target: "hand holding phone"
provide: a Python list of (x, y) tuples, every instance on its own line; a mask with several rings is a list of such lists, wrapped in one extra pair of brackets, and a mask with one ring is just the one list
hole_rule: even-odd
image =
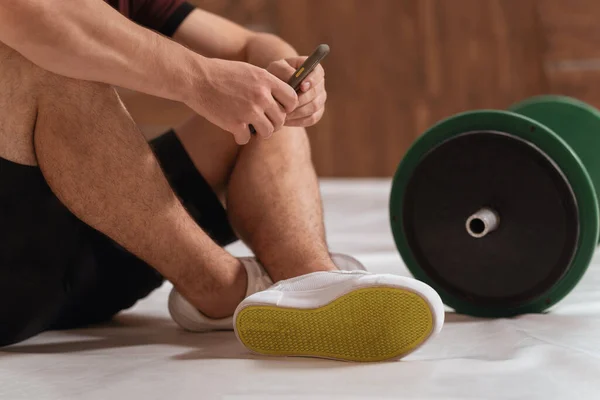
[[(294, 73), (289, 80), (288, 83), (296, 92), (298, 92), (302, 83), (307, 76), (315, 69), (324, 58), (329, 54), (330, 50), (329, 46), (325, 44), (320, 44), (306, 60)], [(250, 131), (254, 136), (257, 132), (251, 124), (249, 126)]]

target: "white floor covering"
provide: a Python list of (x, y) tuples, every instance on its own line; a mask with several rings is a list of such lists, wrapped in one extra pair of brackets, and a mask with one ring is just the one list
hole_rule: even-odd
[[(195, 334), (183, 332), (170, 320), (166, 307), (169, 284), (120, 316), (111, 325), (75, 331), (47, 333), (0, 352), (0, 399), (100, 399), (104, 400), (127, 399), (279, 399), (562, 399), (600, 399), (600, 252), (582, 281), (570, 295), (545, 315), (527, 315), (512, 319), (481, 320), (449, 313), (442, 333), (432, 342), (402, 361), (372, 364), (355, 364), (323, 360), (264, 358), (250, 355), (236, 342), (233, 332)], [(361, 260), (372, 271), (409, 275), (393, 243), (388, 220), (387, 204), (390, 185), (389, 180), (323, 180), (322, 184), (329, 241), (332, 250), (350, 254)], [(238, 243), (230, 248), (235, 255), (248, 254), (247, 249)]]

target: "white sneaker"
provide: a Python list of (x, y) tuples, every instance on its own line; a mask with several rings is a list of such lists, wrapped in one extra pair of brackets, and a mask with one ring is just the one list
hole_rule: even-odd
[[(173, 288), (169, 296), (168, 306), (170, 314), (173, 320), (184, 329), (195, 332), (202, 332), (220, 330), (233, 330), (233, 317), (221, 319), (211, 319), (205, 316), (192, 305)], [(269, 276), (264, 269), (255, 258), (251, 257), (239, 258), (247, 271), (248, 285), (246, 297), (269, 288), (273, 283)], [(338, 254), (333, 253), (331, 256), (336, 266), (343, 271), (365, 271), (364, 267), (359, 261), (348, 255)]]
[(238, 307), (234, 315), (236, 335), (242, 344), (251, 351), (262, 355), (318, 357), (350, 361), (379, 361), (404, 357), (414, 351), (440, 332), (444, 321), (444, 307), (439, 295), (429, 286), (414, 279), (388, 274), (371, 274), (364, 271), (345, 272), (334, 271), (330, 272), (318, 272), (280, 282), (268, 289), (249, 296)]

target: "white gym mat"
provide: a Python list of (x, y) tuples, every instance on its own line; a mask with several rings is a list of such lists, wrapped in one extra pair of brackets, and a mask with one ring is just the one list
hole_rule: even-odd
[[(0, 352), (0, 399), (96, 399), (105, 400), (128, 399), (263, 399), (458, 399), (600, 399), (600, 252), (579, 286), (547, 315), (530, 315), (504, 320), (481, 320), (448, 313), (446, 325), (438, 338), (402, 361), (373, 364), (356, 364), (323, 360), (264, 358), (250, 355), (236, 341), (233, 333), (192, 334), (180, 331), (170, 319), (166, 307), (168, 284), (121, 316), (111, 325), (71, 332), (48, 333)], [(390, 180), (326, 180), (322, 182), (329, 239), (332, 250), (352, 254), (374, 271), (409, 275), (394, 246), (388, 222), (387, 204)], [(247, 249), (235, 244), (230, 250), (237, 255), (247, 254)]]

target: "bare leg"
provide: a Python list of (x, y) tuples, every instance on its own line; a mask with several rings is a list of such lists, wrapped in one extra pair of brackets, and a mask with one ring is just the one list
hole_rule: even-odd
[(255, 140), (240, 149), (228, 134), (199, 117), (194, 117), (176, 130), (197, 167), (217, 192), (226, 194), (228, 213), (233, 227), (259, 258), (274, 281), (285, 279), (316, 271), (336, 269), (329, 255), (325, 239), (322, 210), (317, 178), (311, 162), (309, 142), (304, 129), (287, 127), (278, 132), (268, 141)]
[(245, 294), (246, 286), (245, 270), (240, 263), (217, 245), (198, 227), (179, 202), (167, 182), (150, 148), (123, 106), (113, 89), (104, 85), (67, 79), (40, 70), (40, 85), (37, 115), (33, 143), (37, 161), (49, 185), (60, 200), (81, 220), (105, 234), (154, 267), (168, 279), (197, 307), (206, 314), (215, 318), (231, 315)]
[(36, 101), (39, 88), (39, 74), (37, 68), (32, 64), (25, 61), (21, 55), (0, 43), (0, 157), (23, 165), (36, 166), (37, 162), (33, 147), (32, 132), (34, 128), (37, 110)]

